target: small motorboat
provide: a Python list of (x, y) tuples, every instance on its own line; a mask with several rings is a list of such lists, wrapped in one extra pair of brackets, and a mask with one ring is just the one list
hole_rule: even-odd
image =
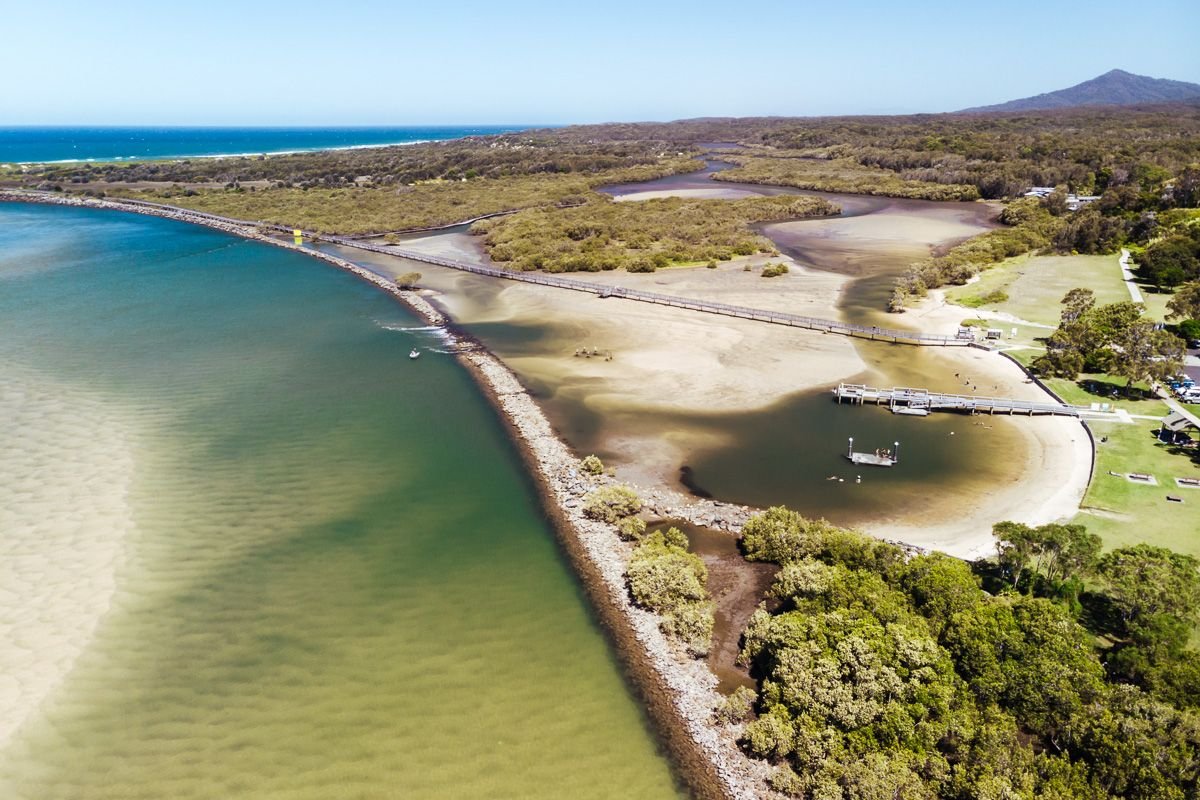
[(420, 357), (420, 351), (414, 348), (410, 351), (409, 358), (412, 359), (416, 359)]

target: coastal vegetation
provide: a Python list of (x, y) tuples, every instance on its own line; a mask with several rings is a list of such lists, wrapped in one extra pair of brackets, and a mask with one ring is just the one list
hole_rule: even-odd
[(944, 184), (905, 179), (890, 170), (864, 165), (850, 158), (822, 158), (800, 155), (791, 151), (771, 152), (755, 151), (755, 155), (725, 154), (721, 157), (739, 166), (714, 174), (714, 180), (784, 186), (810, 190), (935, 200), (967, 201), (979, 199), (979, 193), (975, 186), (957, 184)]
[(742, 731), (745, 750), (776, 765), (772, 785), (782, 792), (808, 798), (930, 797), (1186, 798), (1196, 793), (1200, 740), (1195, 651), (1187, 648), (1187, 634), (1197, 621), (1200, 581), (1196, 559), (1144, 545), (1100, 554), (1097, 539), (1080, 526), (997, 524), (998, 561), (969, 564), (938, 553), (913, 556), (895, 546), (775, 507), (747, 523), (742, 541), (747, 558), (781, 564), (767, 604), (758, 608), (745, 631), (742, 657), (760, 681), (751, 720)]
[(405, 290), (411, 290), (418, 284), (423, 277), (421, 273), (413, 271), (400, 274), (395, 279), (395, 283), (398, 288)]
[(584, 473), (595, 476), (604, 473), (604, 465), (601, 459), (593, 453), (581, 460), (581, 468)]
[[(709, 118), (657, 124), (615, 124), (571, 127), (557, 133), (577, 141), (661, 141), (679, 146), (702, 142), (729, 143), (802, 158), (854, 162), (861, 167), (886, 170), (900, 180), (952, 186), (973, 186), (984, 199), (1016, 198), (1032, 186), (1060, 186), (1081, 196), (1109, 194), (1114, 204), (1135, 215), (1164, 207), (1197, 207), (1195, 173), (1186, 171), (1200, 160), (1200, 107), (1194, 104), (1169, 105), (1119, 108), (1081, 108), (1001, 114), (950, 114), (905, 116), (792, 118)], [(737, 147), (724, 150), (721, 157), (739, 155)]]
[(661, 198), (630, 204), (600, 198), (572, 208), (531, 208), (513, 215), (481, 221), (472, 226), (472, 232), (480, 235), (492, 260), (516, 270), (541, 270), (552, 272), (624, 269), (633, 272), (649, 272), (675, 264), (730, 260), (736, 256), (776, 252), (771, 241), (749, 230), (750, 223), (835, 214), (838, 208), (824, 199), (807, 197), (756, 197), (736, 200)]
[(153, 189), (113, 186), (106, 189), (108, 195), (162, 202), (214, 214), (305, 229), (321, 234), (366, 234), (441, 226), (534, 206), (576, 206), (596, 197), (590, 190), (596, 184), (633, 180), (646, 180), (695, 167), (689, 159), (678, 159), (658, 165), (636, 166), (587, 175), (568, 173), (540, 173), (504, 177), (422, 183), (409, 186), (387, 187), (374, 186), (322, 188), (271, 187), (187, 188), (171, 186)]
[(146, 185), (182, 184), (234, 188), (246, 184), (305, 189), (403, 186), (434, 182), (456, 182), (533, 175), (611, 176), (625, 169), (644, 167), (656, 168), (665, 161), (687, 156), (689, 149), (676, 147), (669, 152), (657, 141), (590, 142), (547, 131), (474, 137), (399, 146), (236, 157), (36, 165), (21, 168), (26, 180), (59, 184), (67, 188), (109, 184)]
[(676, 528), (649, 533), (635, 546), (627, 571), (631, 596), (638, 605), (661, 616), (660, 628), (666, 633), (681, 642), (690, 653), (697, 656), (704, 656), (710, 648), (714, 621), (714, 607), (707, 590), (707, 569), (699, 556), (689, 552), (687, 537)]
[(1176, 287), (1184, 283), (1200, 280), (1200, 220), (1189, 220), (1188, 224), (1180, 225), (1164, 232), (1162, 236), (1149, 244), (1137, 257), (1139, 276), (1149, 284), (1162, 288)]
[(604, 522), (614, 523), (637, 514), (641, 510), (642, 500), (630, 487), (619, 485), (601, 486), (588, 494), (584, 501), (584, 512), (589, 518)]

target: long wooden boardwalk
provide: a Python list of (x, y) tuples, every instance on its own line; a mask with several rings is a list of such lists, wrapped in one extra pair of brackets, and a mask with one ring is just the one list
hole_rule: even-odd
[(1100, 412), (1087, 406), (1074, 406), (1062, 403), (939, 393), (924, 389), (906, 388), (881, 389), (858, 384), (841, 383), (833, 392), (835, 399), (840, 403), (887, 405), (891, 410), (906, 409), (931, 411), (950, 411), (993, 414), (1054, 415), (1077, 417)]
[[(701, 312), (890, 343), (921, 346), (961, 347), (971, 345), (971, 341), (952, 336), (860, 325), (852, 323), (695, 299), (603, 284), (543, 273), (514, 271), (437, 257), (392, 246), (373, 244), (348, 236), (314, 235), (304, 231), (305, 236), (341, 246), (392, 256), (499, 279), (517, 281), (593, 294), (601, 298), (617, 298), (661, 305)], [(120, 199), (115, 201), (132, 206), (141, 206), (168, 211), (180, 219), (195, 218), (198, 222), (209, 221), (275, 231), (290, 235), (293, 229), (275, 224), (234, 219), (178, 207), (137, 200)]]

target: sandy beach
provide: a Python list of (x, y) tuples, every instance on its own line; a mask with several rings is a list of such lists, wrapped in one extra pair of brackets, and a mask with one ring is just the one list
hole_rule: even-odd
[[(1027, 476), (1019, 492), (984, 493), (979, 499), (979, 506), (997, 520), (1006, 519), (1034, 525), (1066, 520), (1075, 516), (1091, 478), (1094, 445), (1088, 432), (1080, 422), (1066, 418), (1027, 418), (1013, 423), (1023, 435), (1026, 445), (1021, 472)], [(970, 348), (940, 351), (939, 356), (952, 366), (956, 374), (969, 377), (982, 394), (1040, 401), (1056, 399), (1033, 381), (1019, 365), (999, 353)], [(935, 291), (904, 314), (894, 316), (898, 327), (907, 327), (931, 333), (953, 334), (962, 320), (976, 314), (974, 310), (945, 302), (944, 292)], [(939, 531), (926, 545), (967, 557), (985, 555), (995, 550), (989, 537), (963, 538), (948, 549)], [(898, 520), (881, 526), (892, 536), (920, 545), (929, 528)]]

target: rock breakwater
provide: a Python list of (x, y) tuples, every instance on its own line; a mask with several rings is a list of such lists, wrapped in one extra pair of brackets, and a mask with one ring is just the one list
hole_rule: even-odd
[[(755, 798), (771, 794), (765, 783), (770, 767), (746, 756), (736, 745), (740, 727), (717, 724), (712, 713), (723, 698), (717, 690), (717, 679), (703, 661), (695, 660), (660, 630), (660, 617), (631, 603), (625, 577), (633, 545), (621, 540), (613, 525), (589, 519), (583, 514), (583, 496), (613, 479), (584, 473), (579, 459), (557, 435), (540, 408), (510, 370), (492, 354), (456, 330), (444, 314), (417, 291), (400, 290), (392, 281), (344, 259), (269, 236), (253, 225), (190, 214), (186, 211), (60, 194), (0, 189), (0, 201), (29, 202), (125, 211), (167, 218), (201, 225), (310, 255), (360, 278), (395, 296), (431, 325), (446, 327), (452, 350), (477, 381), (509, 429), (541, 491), (546, 509), (603, 622), (608, 628), (692, 790), (700, 797)], [(738, 533), (754, 509), (694, 498), (669, 490), (640, 490), (649, 513)]]

